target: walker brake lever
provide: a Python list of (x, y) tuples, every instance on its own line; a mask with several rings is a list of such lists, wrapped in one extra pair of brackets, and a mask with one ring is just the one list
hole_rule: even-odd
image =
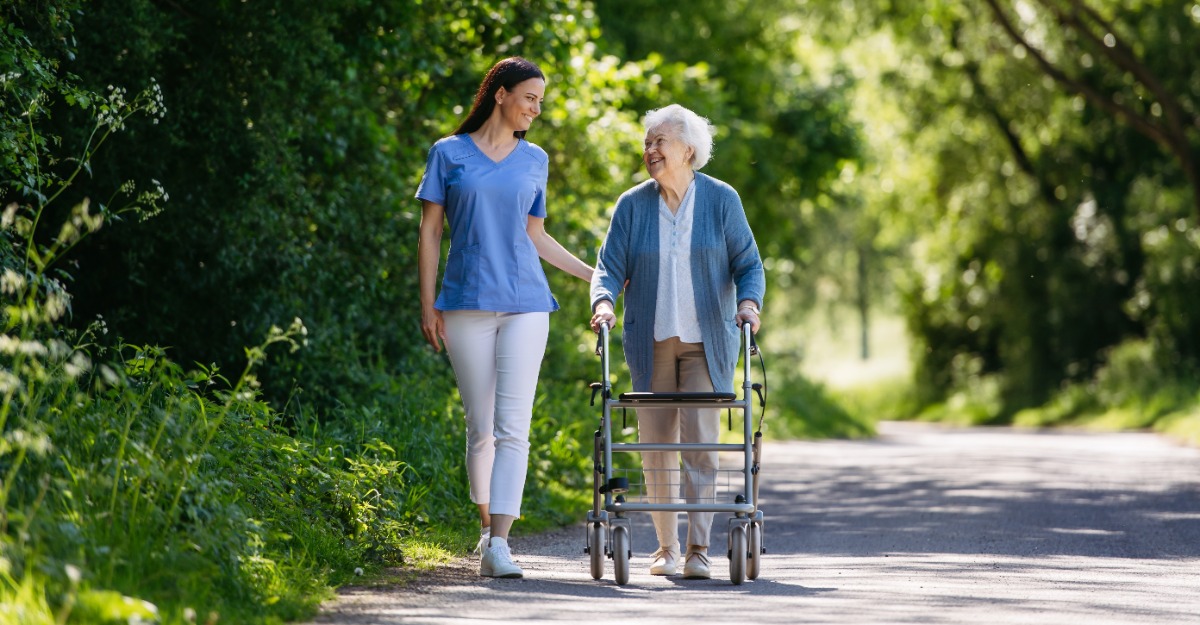
[(592, 390), (590, 403), (591, 407), (595, 405), (595, 398), (598, 392), (602, 390), (603, 386), (603, 382), (593, 382), (588, 385)]

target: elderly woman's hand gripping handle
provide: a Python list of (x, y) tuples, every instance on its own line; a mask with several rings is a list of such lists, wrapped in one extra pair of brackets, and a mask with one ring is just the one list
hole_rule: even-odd
[(615, 311), (611, 302), (607, 299), (598, 301), (595, 307), (593, 316), (590, 323), (591, 327), (594, 332), (599, 333), (601, 324), (607, 325), (610, 330), (614, 328), (616, 323)]
[(760, 326), (759, 310), (756, 304), (751, 300), (744, 300), (739, 303), (737, 312), (735, 316), (735, 322), (739, 328), (745, 323), (750, 323), (752, 333), (757, 334)]

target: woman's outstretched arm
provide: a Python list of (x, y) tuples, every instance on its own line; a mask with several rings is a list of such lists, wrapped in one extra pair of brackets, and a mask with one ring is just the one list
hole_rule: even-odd
[(585, 281), (591, 282), (593, 268), (578, 258), (564, 247), (544, 229), (544, 218), (529, 216), (527, 224), (527, 232), (540, 257), (559, 269), (564, 271)]

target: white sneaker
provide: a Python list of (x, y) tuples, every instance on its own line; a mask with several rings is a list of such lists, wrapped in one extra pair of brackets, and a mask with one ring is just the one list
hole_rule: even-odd
[(688, 579), (711, 579), (710, 561), (706, 553), (699, 551), (689, 551), (686, 557), (684, 568), (684, 577)]
[(679, 552), (679, 546), (677, 544), (670, 546), (660, 546), (658, 550), (652, 555), (652, 563), (649, 570), (651, 575), (667, 576), (674, 575), (677, 571)]
[(481, 528), (479, 541), (478, 541), (473, 553), (477, 555), (481, 555), (488, 545), (491, 537), (490, 526)]
[(512, 561), (507, 539), (496, 537), (491, 537), (490, 544), (483, 552), (480, 565), (480, 575), (497, 578), (523, 578), (523, 571)]

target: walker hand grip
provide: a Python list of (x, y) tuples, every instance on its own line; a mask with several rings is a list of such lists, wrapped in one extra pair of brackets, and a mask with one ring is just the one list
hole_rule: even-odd
[(592, 390), (590, 403), (591, 407), (595, 405), (595, 400), (596, 396), (603, 388), (603, 382), (594, 382), (589, 384), (589, 386)]
[(596, 333), (597, 335), (597, 341), (594, 353), (598, 356), (603, 356), (606, 348), (611, 328), (609, 323), (605, 322), (606, 323), (601, 323)]

